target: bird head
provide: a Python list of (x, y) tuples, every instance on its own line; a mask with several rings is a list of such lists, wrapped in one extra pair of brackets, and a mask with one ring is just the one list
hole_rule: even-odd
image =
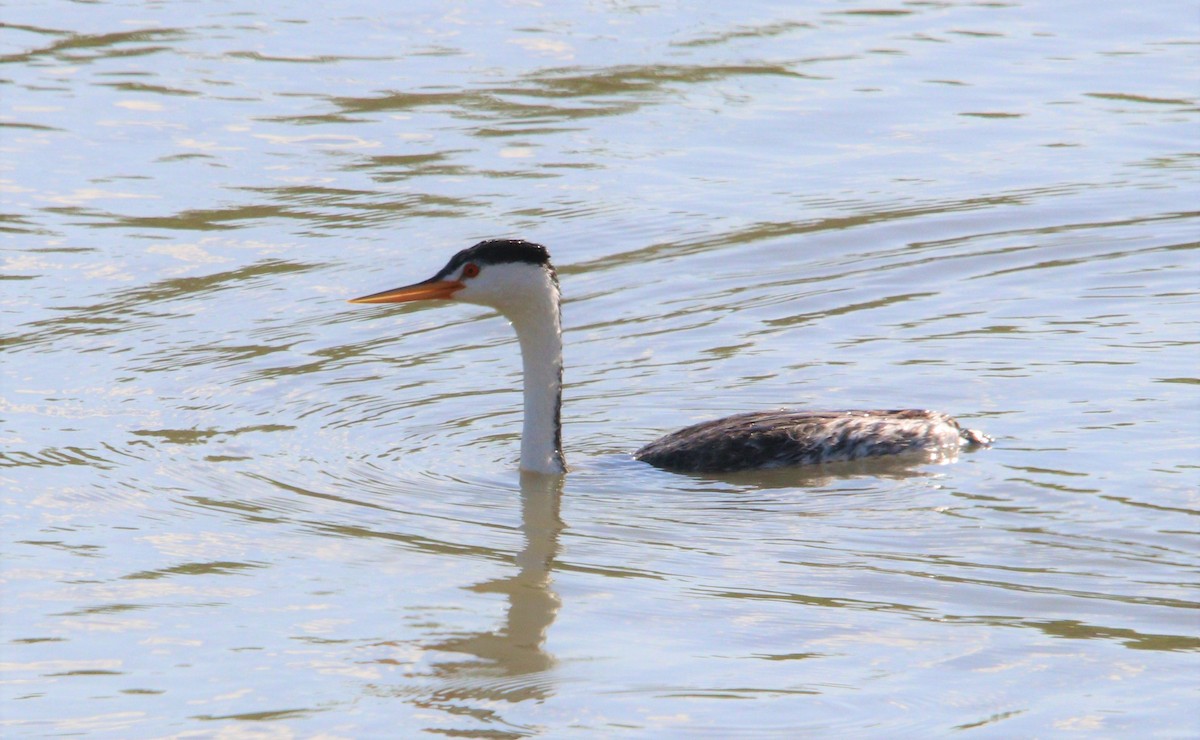
[(521, 313), (531, 303), (538, 303), (537, 299), (551, 292), (554, 302), (558, 299), (557, 277), (546, 250), (543, 246), (522, 240), (506, 239), (483, 241), (454, 255), (441, 270), (432, 277), (421, 282), (352, 299), (351, 303), (397, 303), (424, 300), (450, 300), (492, 307), (508, 317)]

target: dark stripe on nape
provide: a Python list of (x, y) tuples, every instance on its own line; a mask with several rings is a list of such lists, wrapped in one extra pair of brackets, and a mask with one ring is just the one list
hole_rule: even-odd
[(557, 370), (558, 382), (560, 390), (554, 409), (554, 455), (559, 465), (565, 473), (568, 469), (566, 463), (562, 447), (562, 427), (561, 418), (562, 398), (561, 387), (562, 389), (563, 366), (560, 360)]

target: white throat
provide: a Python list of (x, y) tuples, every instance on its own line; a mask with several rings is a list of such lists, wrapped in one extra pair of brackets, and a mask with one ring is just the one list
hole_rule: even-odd
[(524, 382), (524, 413), (520, 467), (525, 470), (543, 473), (565, 473), (566, 467), (561, 445), (562, 344), (559, 317), (556, 309), (550, 321), (544, 320), (520, 324), (514, 319), (513, 324), (517, 331), (522, 353)]
[(559, 290), (555, 280), (546, 268), (531, 266), (529, 270), (522, 269), (513, 277), (521, 286), (508, 286), (502, 293), (514, 299), (492, 304), (509, 319), (517, 333), (523, 359), (524, 413), (520, 469), (549, 475), (567, 472), (561, 444), (562, 347)]

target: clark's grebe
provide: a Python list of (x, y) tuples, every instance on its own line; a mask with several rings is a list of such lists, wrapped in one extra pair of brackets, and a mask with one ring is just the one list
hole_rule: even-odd
[[(635, 458), (671, 471), (712, 473), (827, 463), (910, 453), (936, 455), (956, 452), (960, 447), (988, 446), (992, 439), (978, 431), (963, 428), (950, 415), (928, 410), (864, 410), (830, 411), (779, 410), (739, 414), (690, 426), (658, 439), (634, 453)], [(352, 303), (394, 303), (433, 299), (452, 300), (492, 307), (508, 318), (516, 330), (522, 354), (524, 377), (524, 418), (520, 467), (527, 471), (555, 474), (567, 471), (561, 443), (562, 350), (560, 292), (556, 273), (543, 246), (521, 240), (486, 240), (458, 253), (432, 278), (415, 284), (353, 299)]]

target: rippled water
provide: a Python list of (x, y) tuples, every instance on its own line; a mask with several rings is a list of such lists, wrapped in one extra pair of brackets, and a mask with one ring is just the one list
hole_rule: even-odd
[[(0, 38), (0, 222), (4, 242), (0, 667), (3, 735), (368, 737), (425, 733), (471, 737), (822, 735), (1195, 735), (1200, 690), (1198, 403), (1197, 17), (1190, 3), (737, 3), (698, 8), (653, 1), (562, 6), (346, 3), (265, 8), (253, 4), (26, 3), (4, 9)], [(664, 474), (627, 456), (657, 434), (722, 413), (779, 406), (942, 408), (997, 437), (997, 446), (946, 465), (869, 467), (712, 478)], [(566, 296), (566, 444), (573, 471), (560, 481), (518, 476), (519, 362), (512, 332), (496, 315), (468, 306), (382, 308), (347, 305), (344, 299), (429, 276), (456, 250), (486, 236), (524, 236), (551, 247)]]

